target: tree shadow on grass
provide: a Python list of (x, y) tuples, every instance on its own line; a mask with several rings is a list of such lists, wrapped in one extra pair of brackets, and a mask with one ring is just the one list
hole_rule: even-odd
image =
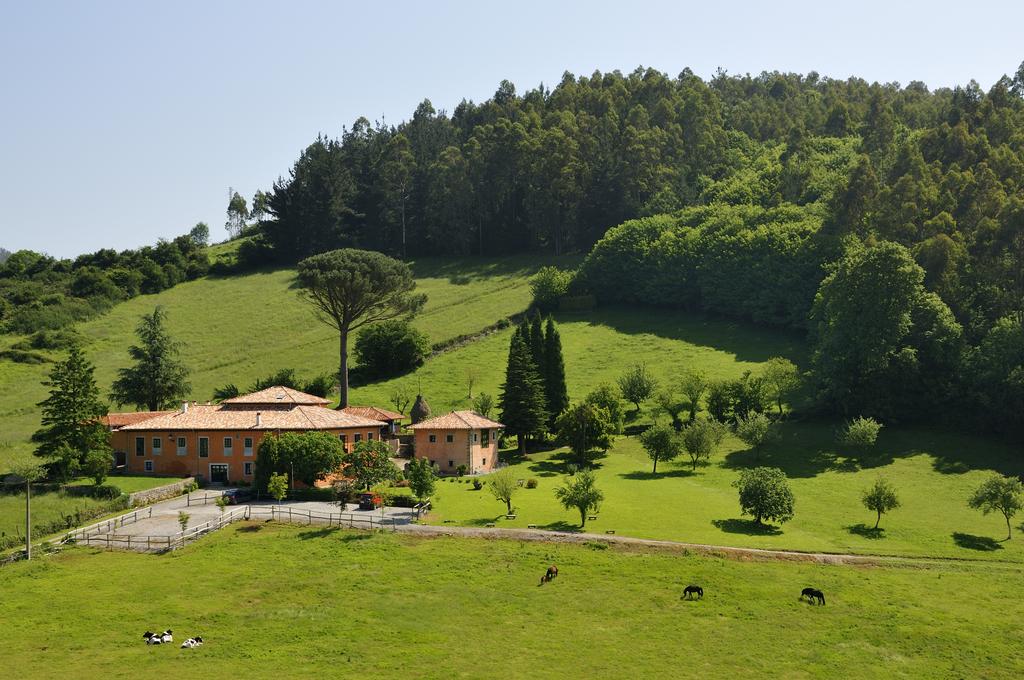
[(300, 532), (297, 536), (302, 540), (308, 540), (326, 538), (340, 531), (338, 527), (325, 527), (325, 528), (314, 530), (308, 530)]
[(989, 537), (978, 536), (959, 532), (953, 532), (952, 537), (955, 543), (960, 547), (967, 549), (979, 551), (990, 552), (1003, 549), (1003, 546), (997, 541)]
[(528, 469), (539, 476), (544, 477), (549, 477), (568, 474), (567, 466), (571, 464), (576, 464), (581, 469), (585, 467), (597, 470), (603, 466), (599, 461), (607, 456), (607, 454), (600, 454), (583, 464), (573, 458), (570, 452), (564, 451), (553, 455), (545, 459), (536, 461), (529, 465)]
[(880, 527), (878, 528), (871, 527), (861, 522), (860, 524), (847, 526), (845, 527), (849, 533), (873, 540), (885, 538), (885, 529)]
[(258, 532), (262, 530), (262, 525), (246, 525), (239, 528), (238, 532), (250, 533), (254, 533)]
[(577, 533), (582, 531), (581, 527), (578, 525), (564, 521), (557, 521), (545, 525), (541, 525), (540, 528), (551, 531), (568, 532)]
[(783, 533), (780, 527), (764, 524), (759, 524), (752, 520), (732, 518), (734, 519), (718, 519), (711, 522), (715, 527), (726, 533), (740, 534), (758, 536), (777, 536)]
[(689, 469), (683, 469), (682, 468), (656, 472), (646, 471), (637, 471), (626, 473), (620, 473), (618, 476), (624, 479), (635, 480), (648, 480), (668, 478), (684, 478), (694, 476), (695, 472)]
[(490, 518), (485, 517), (483, 518), (475, 518), (461, 521), (461, 524), (465, 526), (476, 527), (483, 527), (491, 523), (495, 524), (506, 516), (503, 513)]

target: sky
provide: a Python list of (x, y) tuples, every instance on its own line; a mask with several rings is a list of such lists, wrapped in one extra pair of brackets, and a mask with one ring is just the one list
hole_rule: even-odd
[(986, 91), (1003, 73), (1013, 74), (1024, 57), (1019, 29), (1024, 23), (1024, 2), (799, 2), (793, 1), (643, 2), (468, 2), (217, 2), (73, 2), (0, 0), (0, 246), (12, 251), (26, 248), (65, 258), (104, 247), (125, 249), (186, 233), (200, 220), (210, 224), (212, 240), (222, 240), (229, 186), (248, 198), (258, 189), (268, 190), (319, 132), (336, 137), (359, 116), (398, 124), (426, 97), (439, 109), (451, 111), (463, 99), (486, 101), (506, 78), (522, 92), (542, 83), (553, 87), (567, 70), (577, 75), (650, 66), (675, 77), (685, 66), (707, 79), (720, 67), (733, 74), (779, 70), (882, 82), (924, 81), (931, 89), (977, 81)]

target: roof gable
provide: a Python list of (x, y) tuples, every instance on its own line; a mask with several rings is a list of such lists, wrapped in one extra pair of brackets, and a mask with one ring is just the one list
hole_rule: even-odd
[(410, 429), (454, 429), (459, 430), (482, 429), (499, 429), (504, 428), (503, 424), (489, 419), (469, 410), (451, 412), (445, 415), (425, 420), (410, 426)]
[(276, 405), (280, 404), (293, 405), (316, 405), (323, 406), (329, 404), (329, 400), (282, 386), (273, 386), (259, 391), (223, 400), (222, 404), (267, 405)]

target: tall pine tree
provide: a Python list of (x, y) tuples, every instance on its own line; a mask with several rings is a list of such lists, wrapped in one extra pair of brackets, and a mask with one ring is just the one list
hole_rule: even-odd
[(539, 372), (544, 373), (546, 363), (545, 352), (545, 340), (541, 318), (538, 312), (532, 319), (529, 330), (529, 341), (531, 354)]
[(549, 413), (549, 428), (553, 428), (555, 419), (568, 407), (569, 401), (566, 384), (564, 362), (559, 334), (552, 319), (548, 317), (545, 330), (544, 343), (544, 361), (543, 369), (547, 405)]
[(517, 436), (521, 455), (526, 453), (526, 437), (544, 431), (548, 416), (546, 408), (544, 383), (533, 360), (527, 334), (518, 329), (511, 340), (505, 381), (501, 388), (499, 399), (501, 418), (508, 432)]
[(85, 357), (80, 347), (73, 344), (66, 360), (56, 363), (44, 385), (50, 388), (48, 398), (37, 404), (42, 410), (41, 428), (33, 434), (32, 441), (37, 444), (36, 455), (46, 460), (46, 466), (50, 474), (62, 480), (68, 480), (77, 473), (90, 453), (98, 450), (109, 449), (109, 436), (106, 428), (99, 420), (108, 413), (106, 405), (101, 401), (94, 377), (94, 367)]
[(120, 405), (131, 404), (138, 408), (154, 411), (174, 405), (177, 400), (186, 396), (192, 388), (187, 380), (189, 370), (178, 359), (181, 343), (173, 339), (166, 330), (166, 311), (158, 305), (150, 316), (144, 314), (136, 330), (141, 346), (130, 346), (129, 353), (136, 363), (133, 367), (119, 369), (119, 378), (112, 384), (111, 398)]

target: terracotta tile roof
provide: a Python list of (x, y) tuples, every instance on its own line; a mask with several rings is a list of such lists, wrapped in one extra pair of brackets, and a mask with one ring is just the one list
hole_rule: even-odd
[(417, 424), (410, 426), (410, 429), (487, 429), (504, 428), (503, 424), (483, 417), (472, 411), (466, 410), (462, 411), (454, 411), (449, 414), (425, 420)]
[(170, 411), (158, 411), (150, 412), (145, 412), (115, 413), (110, 413), (100, 419), (102, 423), (113, 429), (118, 429), (125, 426), (170, 413)]
[(277, 404), (324, 405), (330, 404), (329, 400), (282, 386), (274, 386), (256, 392), (227, 399), (221, 403), (226, 404), (237, 404), (254, 405)]
[[(319, 406), (298, 405), (289, 409), (275, 408), (262, 410), (257, 407), (250, 408), (226, 407), (222, 405), (192, 405), (185, 411), (175, 411), (124, 426), (122, 430), (296, 430), (302, 431), (309, 430), (361, 427), (381, 428), (386, 423)], [(257, 413), (260, 413), (260, 423), (257, 427)]]
[(405, 418), (403, 414), (371, 406), (362, 407), (360, 406), (349, 406), (341, 411), (351, 414), (376, 420), (401, 420)]

